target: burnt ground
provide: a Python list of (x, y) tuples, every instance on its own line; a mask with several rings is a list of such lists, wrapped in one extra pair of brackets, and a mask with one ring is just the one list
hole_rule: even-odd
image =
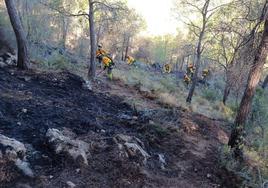
[[(66, 72), (62, 73), (45, 73), (18, 71), (12, 68), (0, 69), (0, 134), (19, 140), (27, 146), (28, 152), (28, 159), (35, 174), (35, 178), (22, 177), (18, 172), (7, 167), (4, 172), (0, 167), (0, 176), (6, 176), (6, 178), (0, 177), (0, 187), (15, 187), (21, 183), (25, 183), (35, 188), (42, 187), (47, 188), (60, 187), (66, 187), (66, 181), (72, 181), (78, 188), (97, 187), (170, 187), (187, 188), (238, 187), (238, 180), (230, 173), (221, 167), (219, 160), (219, 149), (227, 140), (227, 134), (224, 128), (225, 122), (210, 119), (204, 116), (190, 113), (183, 109), (172, 109), (164, 108), (153, 110), (149, 112), (133, 110), (131, 106), (123, 102), (123, 98), (101, 91), (92, 92), (82, 87), (83, 81), (80, 77)], [(48, 128), (66, 129), (74, 132), (77, 138), (90, 143), (90, 154), (88, 158), (89, 166), (79, 167), (63, 155), (55, 155), (48, 145), (45, 136)], [(138, 158), (124, 158), (119, 155), (119, 148), (112, 138), (118, 134), (123, 134), (137, 137), (145, 144), (145, 149), (151, 156), (145, 164)], [(159, 153), (164, 156), (166, 163), (163, 167), (159, 160)], [(125, 91), (132, 91), (127, 87)]]

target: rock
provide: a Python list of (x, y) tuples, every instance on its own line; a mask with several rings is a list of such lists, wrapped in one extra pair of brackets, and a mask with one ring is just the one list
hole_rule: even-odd
[(21, 78), (23, 79), (23, 80), (27, 82), (31, 80), (31, 77), (27, 76), (25, 76)]
[(23, 113), (27, 113), (28, 110), (24, 108), (22, 110)]
[(211, 178), (211, 174), (208, 173), (207, 176), (207, 178)]
[(133, 116), (132, 119), (134, 120), (138, 120), (138, 117), (137, 116)]
[(135, 137), (130, 136), (121, 134), (119, 134), (115, 136), (115, 140), (119, 142), (123, 142), (138, 143), (140, 145), (142, 146), (140, 147), (144, 147), (144, 146), (143, 142), (139, 139)]
[(83, 88), (87, 89), (91, 91), (92, 89), (92, 83), (89, 81), (85, 81), (83, 84)]
[(89, 154), (89, 144), (83, 141), (75, 139), (73, 139), (65, 135), (64, 134), (64, 133), (56, 129), (48, 129), (46, 136), (48, 140), (48, 142), (51, 146), (56, 154), (66, 154), (70, 157), (76, 162), (77, 162), (81, 165), (88, 165), (88, 162), (87, 157)]
[[(16, 156), (12, 156), (16, 158), (24, 159), (26, 151), (26, 148), (23, 143), (20, 142), (14, 139), (6, 137), (6, 136), (0, 134), (0, 150), (5, 154), (10, 154), (12, 153)], [(11, 158), (10, 160), (12, 160)]]
[(162, 154), (158, 154), (158, 158), (161, 165), (161, 169), (164, 170), (165, 168), (166, 163), (165, 156)]
[(151, 125), (155, 125), (155, 122), (151, 120), (149, 120), (149, 124)]
[(143, 148), (145, 148), (145, 147), (142, 141), (139, 139), (135, 137), (130, 136), (121, 134), (119, 134), (114, 137), (114, 141), (118, 144), (118, 147), (120, 151), (124, 151), (126, 156), (130, 158), (132, 157), (136, 157), (141, 158), (144, 164), (145, 164), (147, 160), (150, 156)]
[(1, 55), (0, 60), (0, 67), (12, 66), (16, 66), (16, 63), (17, 59), (16, 55), (14, 55), (10, 53), (5, 53)]
[(67, 181), (66, 184), (68, 188), (75, 188), (76, 186), (73, 182), (69, 181)]
[(29, 166), (29, 163), (25, 161), (23, 161), (19, 159), (15, 161), (15, 163), (18, 168), (24, 173), (24, 175), (31, 177), (34, 177), (34, 173), (33, 172)]
[(120, 114), (119, 117), (120, 119), (131, 120), (132, 120), (132, 116), (125, 114)]
[(26, 160), (26, 148), (24, 144), (14, 139), (6, 137), (6, 136), (0, 134), (0, 158), (4, 158), (8, 161), (13, 162), (16, 167), (23, 172), (23, 174), (30, 177), (34, 177), (34, 174), (30, 167), (29, 163)]
[(42, 154), (41, 157), (45, 159), (48, 159), (50, 157), (44, 154)]
[(124, 144), (126, 147), (129, 155), (133, 157), (137, 155), (138, 152), (146, 159), (151, 156), (139, 145), (135, 143), (126, 143)]

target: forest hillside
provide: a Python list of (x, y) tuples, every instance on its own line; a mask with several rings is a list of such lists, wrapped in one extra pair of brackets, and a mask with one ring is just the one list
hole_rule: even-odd
[[(6, 0), (0, 2), (0, 187), (10, 188), (121, 187), (214, 188), (218, 187), (231, 188), (268, 188), (268, 92), (267, 87), (268, 79), (267, 64), (268, 42), (268, 0), (199, 0), (148, 0), (142, 1), (100, 0), (77, 1), (61, 0)], [(150, 10), (142, 8), (151, 6)]]

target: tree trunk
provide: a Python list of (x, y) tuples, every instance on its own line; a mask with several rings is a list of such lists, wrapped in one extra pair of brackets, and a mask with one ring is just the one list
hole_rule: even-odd
[(66, 50), (66, 44), (68, 32), (68, 21), (63, 15), (62, 20), (62, 32), (61, 47), (64, 49), (62, 50)]
[(94, 79), (96, 74), (96, 64), (95, 60), (96, 44), (95, 28), (94, 17), (94, 2), (92, 0), (88, 0), (89, 4), (89, 18), (90, 36), (90, 62), (88, 74), (89, 79)]
[(122, 49), (120, 50), (122, 50), (121, 53), (121, 60), (124, 61), (125, 59), (125, 48), (126, 38), (126, 34), (124, 34), (123, 37)]
[(201, 51), (203, 36), (204, 38), (205, 28), (205, 24), (203, 24), (203, 28), (200, 34), (197, 48), (197, 54), (195, 66), (196, 69), (193, 77), (193, 82), (188, 94), (188, 96), (186, 100), (187, 103), (191, 103), (195, 88), (197, 84), (198, 78), (198, 74), (201, 58), (202, 51)]
[(231, 89), (228, 83), (227, 82), (224, 90), (223, 101), (222, 101), (225, 106), (228, 99), (230, 92)]
[[(179, 70), (179, 66), (180, 62), (179, 61), (179, 57), (177, 57), (176, 60), (175, 67), (175, 71), (178, 72)], [(181, 64), (183, 64), (184, 60), (184, 58), (182, 58), (182, 60)]]
[(246, 88), (242, 99), (240, 105), (234, 124), (235, 126), (231, 134), (228, 145), (229, 145), (234, 149), (234, 153), (236, 157), (240, 157), (242, 153), (242, 149), (244, 142), (244, 133), (246, 121), (249, 114), (256, 88), (260, 80), (262, 70), (266, 60), (268, 51), (268, 19), (266, 16), (265, 21), (264, 30), (261, 42), (259, 46), (255, 55), (254, 61), (251, 69), (249, 75)]
[(29, 12), (33, 10), (30, 10), (29, 5), (29, 4), (28, 0), (25, 0), (25, 8), (27, 15), (26, 14), (27, 18), (27, 33), (26, 37), (29, 42), (31, 38), (31, 29), (30, 18), (28, 17), (32, 16), (32, 13)]
[(15, 8), (14, 0), (5, 0), (6, 5), (9, 16), (14, 32), (16, 36), (17, 45), (18, 51), (18, 60), (17, 67), (21, 69), (26, 69), (28, 68), (27, 64), (28, 66), (29, 59), (27, 42), (25, 34), (17, 12)]
[(198, 43), (196, 53), (197, 51), (196, 63), (195, 65), (196, 69), (193, 78), (193, 82), (189, 91), (188, 96), (186, 100), (187, 103), (191, 103), (192, 99), (195, 89), (196, 86), (198, 81), (198, 73), (200, 65), (202, 50), (202, 44), (206, 28), (207, 18), (208, 9), (210, 2), (210, 0), (207, 0), (204, 5), (203, 7), (202, 14), (203, 18), (202, 29), (200, 33)]
[(100, 42), (100, 38), (102, 26), (102, 24), (101, 22), (98, 28), (96, 40), (96, 44), (99, 44)]
[(177, 58), (177, 71), (180, 71), (178, 70), (182, 71), (183, 69), (183, 65), (184, 67), (185, 59), (188, 57), (182, 57), (182, 60), (179, 67), (179, 61)]
[(186, 100), (187, 103), (191, 103), (195, 88), (197, 84), (198, 77), (198, 73), (200, 64), (201, 56), (201, 41), (203, 40), (200, 40), (198, 45), (197, 52), (197, 58), (195, 66), (196, 67), (195, 72), (193, 77), (193, 81), (192, 85), (188, 94), (188, 96)]
[(262, 88), (265, 89), (268, 83), (268, 75), (267, 75), (262, 85)]
[(231, 89), (231, 86), (228, 80), (228, 77), (225, 85), (225, 87), (223, 96), (223, 100), (222, 101), (225, 106), (228, 99)]
[(126, 61), (128, 54), (130, 41), (130, 37), (128, 35), (127, 38), (126, 43), (125, 54), (124, 61)]

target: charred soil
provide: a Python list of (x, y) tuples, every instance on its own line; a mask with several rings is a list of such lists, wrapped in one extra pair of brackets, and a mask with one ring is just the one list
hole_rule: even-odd
[[(127, 104), (123, 102), (123, 98), (118, 96), (96, 90), (90, 91), (83, 87), (84, 81), (79, 77), (68, 72), (54, 73), (48, 73), (25, 71), (18, 71), (13, 68), (0, 68), (0, 134), (13, 138), (25, 144), (27, 148), (27, 158), (35, 174), (34, 178), (23, 177), (18, 171), (11, 168), (0, 168), (0, 187), (14, 187), (24, 185), (49, 188), (56, 187), (69, 187), (66, 182), (70, 181), (78, 187), (176, 187), (187, 188), (238, 187), (239, 181), (231, 174), (221, 167), (218, 160), (219, 148), (228, 140), (224, 122), (213, 120), (197, 114), (192, 114), (183, 109), (171, 109), (165, 108), (153, 110), (149, 112), (137, 111)], [(71, 132), (75, 138), (85, 141), (90, 144), (90, 155), (87, 156), (89, 164), (85, 166), (78, 165), (64, 155), (55, 154), (48, 143), (45, 135), (49, 128)], [(146, 155), (126, 155), (115, 139), (118, 135), (132, 137), (139, 141), (142, 151), (146, 151)]]

